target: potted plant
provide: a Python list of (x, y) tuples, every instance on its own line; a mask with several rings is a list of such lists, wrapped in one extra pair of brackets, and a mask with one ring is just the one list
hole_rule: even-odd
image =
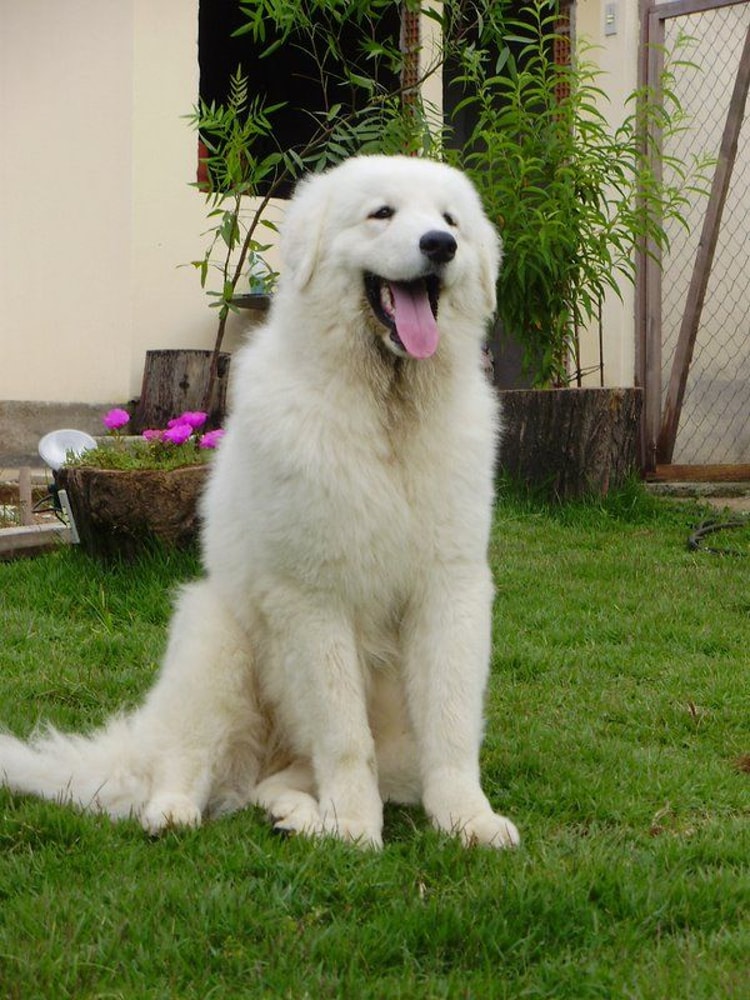
[[(602, 493), (636, 469), (640, 390), (631, 388), (581, 389), (585, 374), (597, 374), (600, 387), (605, 385), (600, 318), (602, 302), (608, 291), (620, 296), (619, 279), (634, 281), (636, 250), (667, 245), (666, 227), (671, 220), (683, 221), (680, 213), (702, 177), (702, 165), (671, 162), (668, 180), (654, 173), (647, 148), (657, 130), (663, 137), (681, 128), (684, 116), (671, 87), (670, 69), (666, 69), (658, 96), (642, 88), (627, 97), (628, 114), (620, 126), (611, 127), (602, 111), (601, 75), (583, 41), (566, 60), (558, 57), (570, 41), (560, 33), (557, 3), (539, 0), (524, 7), (516, 19), (502, 17), (503, 4), (489, 3), (477, 41), (456, 43), (452, 56), (458, 68), (453, 84), (464, 94), (455, 110), (473, 121), (467, 141), (452, 157), (473, 178), (488, 212), (503, 237), (504, 255), (498, 286), (498, 315), (500, 334), (520, 345), (524, 372), (535, 391), (502, 393), (506, 426), (500, 464), (512, 476), (563, 497), (592, 492)], [(599, 325), (599, 359), (589, 372), (582, 370), (581, 332)]]
[(198, 524), (197, 504), (206, 479), (209, 460), (223, 433), (221, 429), (205, 431), (207, 413), (190, 410), (172, 419), (164, 429), (146, 429), (141, 436), (125, 436), (123, 432), (131, 418), (127, 410), (116, 408), (104, 415), (103, 423), (109, 433), (95, 447), (76, 455), (69, 453), (68, 460), (56, 473), (56, 485), (67, 492), (81, 545), (89, 554), (104, 558), (132, 558), (146, 546), (155, 542), (166, 546), (185, 547), (195, 540)]

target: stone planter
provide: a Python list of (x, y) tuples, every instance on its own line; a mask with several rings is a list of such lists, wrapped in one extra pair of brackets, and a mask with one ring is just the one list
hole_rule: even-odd
[(169, 547), (186, 547), (196, 539), (198, 528), (197, 504), (208, 475), (208, 465), (198, 465), (169, 470), (114, 470), (80, 467), (62, 468), (56, 476), (58, 486), (67, 491), (82, 547), (95, 557), (132, 559), (153, 543)]
[(638, 448), (642, 390), (635, 388), (566, 388), (554, 389), (501, 391), (502, 433), (498, 465), (501, 472), (530, 492), (551, 500), (562, 501), (590, 496), (604, 496), (639, 471)]

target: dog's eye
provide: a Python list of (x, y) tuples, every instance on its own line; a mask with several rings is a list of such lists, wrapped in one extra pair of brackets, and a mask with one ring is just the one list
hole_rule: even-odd
[(390, 219), (395, 213), (395, 209), (387, 205), (385, 205), (370, 213), (369, 218), (376, 219)]
[(454, 216), (450, 213), (447, 212), (443, 214), (444, 221), (450, 226), (453, 227), (457, 227), (457, 222)]

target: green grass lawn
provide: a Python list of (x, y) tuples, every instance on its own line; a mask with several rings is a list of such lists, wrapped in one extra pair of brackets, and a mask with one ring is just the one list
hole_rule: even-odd
[[(0, 999), (81, 998), (396, 998), (740, 998), (750, 994), (750, 775), (736, 764), (750, 749), (750, 559), (687, 551), (689, 526), (702, 516), (698, 508), (647, 499), (636, 489), (607, 504), (550, 511), (509, 499), (499, 504), (491, 553), (497, 584), (494, 655), (483, 762), (485, 785), (494, 805), (517, 821), (524, 842), (517, 852), (467, 851), (430, 831), (420, 810), (388, 809), (385, 850), (380, 855), (337, 844), (278, 839), (254, 810), (152, 842), (131, 822), (117, 824), (0, 791)], [(67, 550), (34, 560), (0, 565), (0, 723), (25, 734), (41, 716), (65, 727), (86, 728), (139, 698), (158, 668), (173, 585), (197, 570), (193, 557), (151, 557), (132, 567), (102, 568), (77, 551)], [(750, 526), (732, 533), (731, 545), (750, 553)]]

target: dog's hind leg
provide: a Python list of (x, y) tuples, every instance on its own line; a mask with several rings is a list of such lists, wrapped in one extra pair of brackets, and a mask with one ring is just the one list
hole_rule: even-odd
[(312, 835), (319, 834), (324, 830), (317, 801), (315, 797), (315, 783), (311, 765), (302, 761), (299, 761), (261, 781), (252, 793), (252, 802), (265, 810), (277, 831)]
[(225, 810), (225, 803), (245, 799), (257, 776), (265, 725), (255, 699), (251, 649), (246, 635), (207, 579), (184, 589), (172, 620), (168, 647), (160, 677), (143, 706), (133, 719), (133, 736), (139, 743), (151, 777), (150, 796), (138, 814), (143, 826), (151, 835), (173, 825), (196, 826), (208, 809)]

